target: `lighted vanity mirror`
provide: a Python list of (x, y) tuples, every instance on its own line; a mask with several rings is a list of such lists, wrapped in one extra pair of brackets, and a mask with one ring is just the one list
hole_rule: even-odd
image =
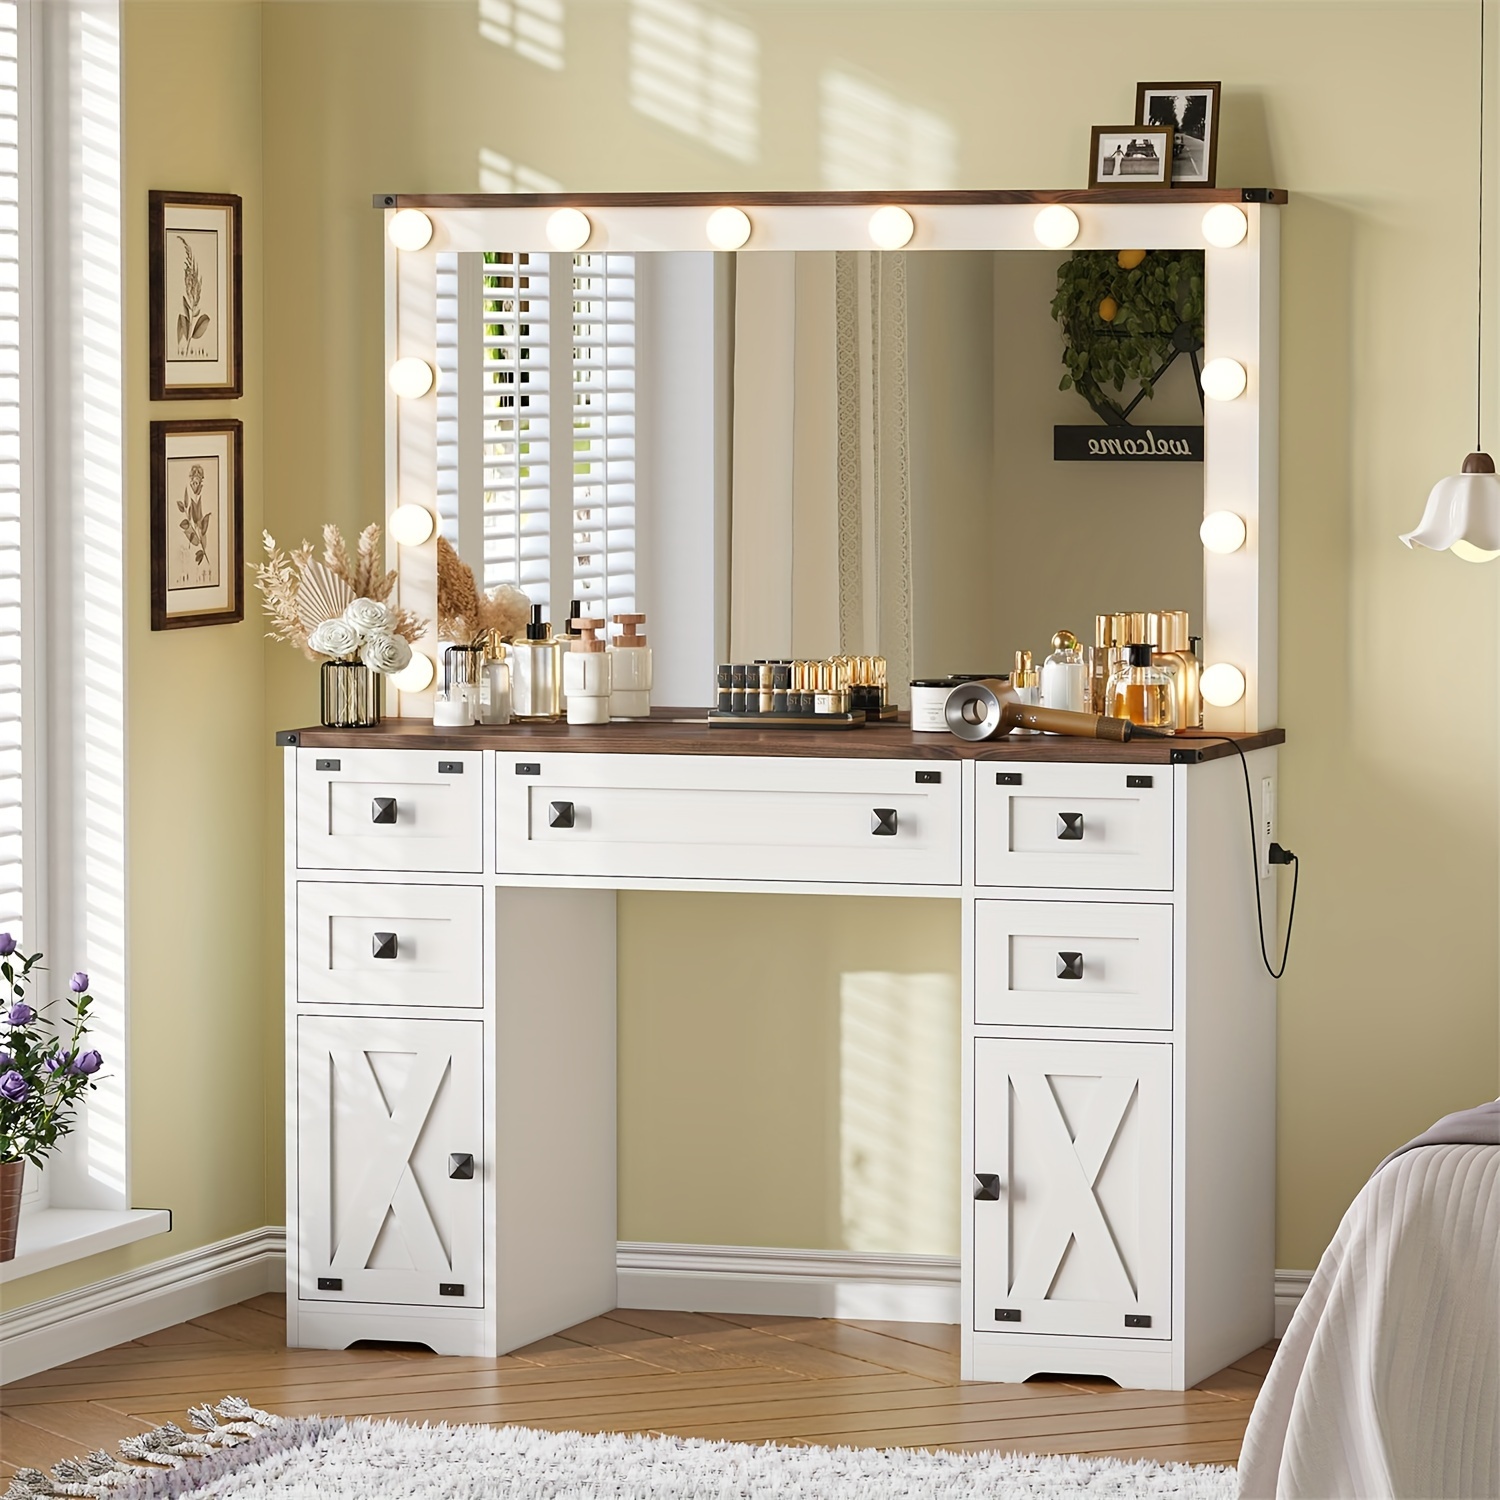
[[(427, 508), (485, 587), (517, 583), (556, 622), (576, 597), (590, 615), (645, 612), (655, 656), (656, 704), (704, 704), (716, 661), (851, 651), (885, 654), (893, 684), (924, 674), (1007, 669), (1017, 648), (1042, 656), (1058, 628), (1086, 635), (1101, 610), (1187, 609), (1208, 663), (1231, 666), (1244, 691), (1209, 710), (1212, 729), (1275, 723), (1277, 195), (1208, 192), (1074, 194), (1065, 209), (1044, 194), (912, 195), (904, 250), (873, 249), (881, 208), (855, 195), (756, 197), (741, 216), (743, 250), (712, 249), (717, 199), (387, 198), (388, 505)], [(1204, 349), (1185, 350), (1131, 416), (1138, 449), (1160, 428), (1193, 429), (1193, 457), (1054, 456), (1056, 427), (1107, 429), (1076, 391), (1061, 390), (1064, 341), (1050, 310), (1062, 266), (1080, 251), (1116, 253), (1154, 244), (1167, 256), (1202, 255)], [(436, 543), (392, 545), (406, 607), (435, 617)], [(1198, 531), (1207, 514), (1225, 523), (1212, 537), (1237, 533), (1232, 549), (1208, 550)], [(402, 693), (398, 712), (431, 712), (426, 695)], [(1193, 354), (1218, 381), (1201, 401)]]

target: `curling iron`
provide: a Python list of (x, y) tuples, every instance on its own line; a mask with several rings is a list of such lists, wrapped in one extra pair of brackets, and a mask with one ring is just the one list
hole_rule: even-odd
[(1007, 683), (997, 678), (959, 683), (948, 696), (944, 712), (949, 730), (960, 738), (974, 742), (1007, 735), (1017, 728), (1123, 743), (1135, 737), (1157, 737), (1156, 733), (1137, 726), (1127, 719), (1030, 705), (1020, 701)]

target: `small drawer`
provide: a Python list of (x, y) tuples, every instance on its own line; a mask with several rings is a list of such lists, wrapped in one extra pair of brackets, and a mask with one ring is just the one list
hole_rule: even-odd
[(351, 1004), (409, 1007), (479, 1008), (483, 1005), (482, 966), (483, 956), (482, 887), (302, 881), (296, 887), (298, 1000), (302, 1005)]
[(960, 776), (957, 764), (887, 760), (826, 760), (723, 756), (657, 756), (562, 754), (533, 760), (497, 755), (498, 860), (501, 872), (622, 878), (957, 885), (960, 880)]
[(483, 753), (356, 749), (337, 751), (306, 749), (297, 752), (297, 863), (299, 868), (427, 872), (480, 873), (483, 865), (482, 784)]
[(981, 761), (977, 767), (976, 820), (976, 883), (980, 885), (1081, 889), (1171, 890), (1173, 883), (1173, 774), (1171, 768)]
[(975, 904), (975, 1024), (1171, 1030), (1173, 1022), (1173, 909), (1170, 905), (981, 900)]

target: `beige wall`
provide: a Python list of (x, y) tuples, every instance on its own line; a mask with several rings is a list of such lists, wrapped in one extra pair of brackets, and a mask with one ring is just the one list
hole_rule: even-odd
[[(265, 520), (280, 537), (378, 515), (381, 504), (381, 249), (371, 193), (476, 188), (478, 149), (495, 149), (580, 191), (819, 187), (818, 74), (836, 62), (948, 120), (958, 136), (955, 186), (1082, 184), (1090, 123), (1128, 115), (1136, 78), (1224, 77), (1220, 181), (1289, 187), (1284, 226), (1282, 472), (1282, 833), (1307, 866), (1291, 968), (1281, 988), (1279, 1265), (1311, 1267), (1374, 1161), (1442, 1112), (1497, 1093), (1497, 572), (1398, 547), (1434, 477), (1452, 471), (1470, 443), (1474, 95), (1452, 60), (1472, 58), (1473, 6), (1434, 0), (1072, 4), (754, 3), (733, 7), (760, 38), (760, 155), (744, 164), (632, 111), (627, 94), (628, 7), (619, 0), (568, 0), (565, 69), (553, 72), (479, 39), (473, 0), (157, 4), (126, 0), (128, 441), (131, 572), (134, 1094), (137, 1200), (178, 1209), (174, 1236), (8, 1288), (8, 1304), (280, 1216), (279, 799), (268, 734), (315, 713), (315, 674), (283, 648), (259, 648), (254, 625), (151, 637), (145, 607), (144, 190), (153, 184), (231, 188), (247, 198), (248, 533), (255, 535), (264, 461)], [(662, 958), (669, 936), (702, 919), (704, 934), (739, 932), (730, 918), (659, 896), (622, 902), (622, 1229), (634, 1238), (837, 1242), (828, 1177), (799, 1130), (769, 1128), (762, 1094), (831, 1075), (833, 1038), (826, 1022), (778, 993), (744, 1053), (746, 1009), (704, 1002), (713, 974)], [(914, 902), (894, 928), (881, 909), (851, 918), (849, 948), (920, 952), (933, 910)], [(699, 1164), (733, 1157), (754, 1196), (693, 1176), (664, 1143), (689, 1119)], [(165, 806), (189, 761), (214, 791), (198, 832)], [(813, 1130), (825, 1164), (831, 1093), (787, 1104)], [(1392, 129), (1392, 99), (1422, 99), (1420, 129)], [(808, 968), (828, 973), (842, 950), (806, 940)], [(698, 1027), (691, 1060), (665, 1017)], [(1413, 708), (1442, 715), (1441, 739), (1414, 723)]]

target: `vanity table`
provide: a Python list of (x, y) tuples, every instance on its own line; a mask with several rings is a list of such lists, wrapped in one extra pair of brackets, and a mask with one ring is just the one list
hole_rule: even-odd
[[(1257, 951), (1254, 871), (1274, 891), (1247, 823), (1241, 764), (1221, 736), (1115, 744), (1045, 737), (975, 745), (891, 724), (851, 733), (721, 730), (662, 710), (646, 724), (448, 729), (397, 719), (367, 731), (312, 729), (285, 732), (288, 962), (288, 1339), (293, 1346), (342, 1347), (359, 1338), (416, 1339), (443, 1353), (497, 1355), (615, 1306), (614, 891), (626, 889), (945, 897), (962, 901), (963, 1152), (962, 1373), (966, 1379), (1020, 1380), (1040, 1371), (1107, 1375), (1128, 1386), (1182, 1390), (1272, 1335), (1275, 992)], [(1236, 736), (1256, 781), (1274, 777), (1279, 729)]]

